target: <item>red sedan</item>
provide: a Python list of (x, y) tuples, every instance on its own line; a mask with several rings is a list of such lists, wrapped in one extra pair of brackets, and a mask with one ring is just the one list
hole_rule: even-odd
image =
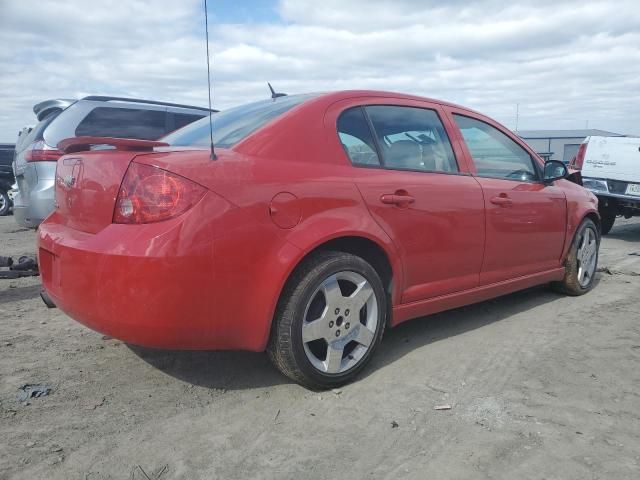
[[(207, 117), (166, 137), (165, 143), (88, 137), (65, 140), (59, 147), (68, 153), (57, 162), (56, 209), (39, 228), (39, 260), (44, 286), (51, 300), (68, 315), (93, 329), (134, 344), (165, 348), (266, 350), (277, 367), (293, 380), (312, 388), (330, 388), (351, 380), (369, 361), (387, 326), (547, 282), (569, 295), (580, 295), (592, 289), (600, 239), (596, 197), (567, 178), (567, 168), (559, 161), (544, 162), (518, 137), (496, 122), (472, 110), (440, 101), (386, 92), (354, 91), (327, 94), (287, 96), (244, 105), (213, 116), (214, 159), (211, 155)], [(90, 149), (95, 144), (110, 144), (114, 149)]]

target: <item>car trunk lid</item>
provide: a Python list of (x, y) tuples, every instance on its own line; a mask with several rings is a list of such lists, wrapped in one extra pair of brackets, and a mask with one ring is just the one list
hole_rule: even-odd
[[(163, 142), (97, 137), (77, 137), (64, 140), (58, 144), (58, 148), (66, 153), (57, 163), (55, 186), (56, 213), (61, 221), (71, 228), (88, 233), (97, 233), (112, 223), (114, 208), (120, 186), (131, 161), (140, 153), (151, 151), (157, 146), (166, 146)], [(98, 145), (109, 145), (110, 149), (88, 150)]]

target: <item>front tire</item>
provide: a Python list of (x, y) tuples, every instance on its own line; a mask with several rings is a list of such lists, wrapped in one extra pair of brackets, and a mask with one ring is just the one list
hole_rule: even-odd
[(334, 388), (349, 382), (365, 367), (381, 339), (385, 326), (387, 306), (383, 285), (376, 270), (362, 258), (345, 252), (325, 251), (320, 252), (305, 260), (296, 270), (285, 288), (279, 302), (267, 351), (272, 362), (285, 375), (301, 385), (313, 389), (323, 389)]
[(556, 282), (552, 283), (552, 287), (558, 292), (573, 296), (577, 296), (585, 294), (593, 288), (599, 252), (600, 236), (597, 227), (593, 221), (587, 218), (583, 220), (576, 232), (565, 263), (565, 278), (560, 282)]

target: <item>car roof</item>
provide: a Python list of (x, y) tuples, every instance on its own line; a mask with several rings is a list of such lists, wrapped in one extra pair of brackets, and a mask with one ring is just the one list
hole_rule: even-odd
[(328, 92), (319, 94), (318, 96), (309, 100), (304, 103), (309, 103), (320, 100), (326, 101), (328, 103), (333, 103), (342, 100), (362, 97), (398, 98), (397, 99), (418, 101), (434, 103), (470, 112), (484, 116), (484, 115), (467, 107), (462, 106), (454, 103), (427, 97), (390, 91), (370, 90), (344, 90), (342, 91)]
[[(57, 110), (64, 110), (73, 104), (82, 101), (101, 102), (133, 103), (135, 104), (161, 106), (176, 108), (180, 108), (207, 112), (210, 110), (205, 107), (195, 106), (166, 102), (134, 98), (109, 96), (91, 95), (82, 98), (78, 100), (74, 99), (51, 99), (40, 102), (33, 106), (33, 110), (39, 121), (46, 117), (51, 112)], [(213, 113), (218, 111), (212, 108)]]

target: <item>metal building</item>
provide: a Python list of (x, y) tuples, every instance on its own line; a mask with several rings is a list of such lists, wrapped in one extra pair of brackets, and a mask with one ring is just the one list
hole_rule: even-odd
[(523, 130), (516, 132), (523, 140), (541, 156), (546, 160), (557, 160), (568, 162), (576, 155), (579, 146), (587, 136), (600, 136), (621, 137), (625, 135), (615, 133), (597, 129), (583, 129), (579, 130)]

